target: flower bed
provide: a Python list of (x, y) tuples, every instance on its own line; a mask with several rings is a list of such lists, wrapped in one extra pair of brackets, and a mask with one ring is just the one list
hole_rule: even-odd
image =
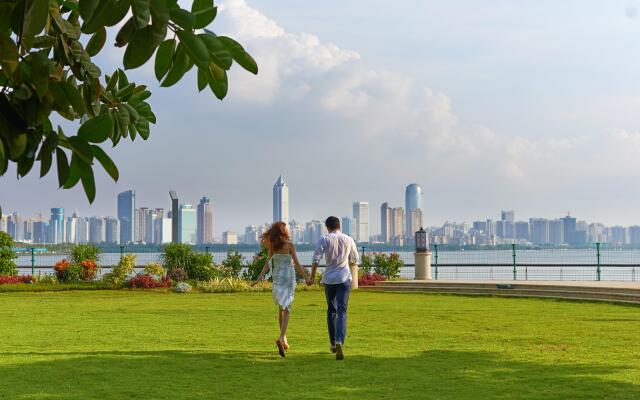
[(371, 286), (375, 285), (375, 282), (381, 281), (385, 281), (386, 279), (383, 275), (376, 273), (365, 273), (359, 278), (358, 282), (359, 286)]
[(0, 275), (0, 285), (11, 284), (31, 283), (35, 282), (32, 276), (28, 275), (19, 276), (5, 275)]
[(165, 276), (160, 279), (157, 279), (149, 275), (139, 274), (134, 277), (126, 281), (126, 286), (132, 289), (142, 289), (163, 288), (167, 288), (171, 286), (171, 280), (169, 277)]

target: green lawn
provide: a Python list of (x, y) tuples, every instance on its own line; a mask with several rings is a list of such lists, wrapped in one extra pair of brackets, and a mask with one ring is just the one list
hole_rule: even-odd
[(74, 291), (55, 293), (0, 293), (0, 399), (19, 399), (385, 399), (640, 399), (640, 307), (530, 299), (511, 299), (357, 292), (351, 298), (345, 362), (336, 362), (328, 351), (323, 292), (298, 292), (288, 335), (291, 347), (286, 359), (278, 358), (274, 343), (277, 321), (270, 294), (186, 294), (120, 291)]

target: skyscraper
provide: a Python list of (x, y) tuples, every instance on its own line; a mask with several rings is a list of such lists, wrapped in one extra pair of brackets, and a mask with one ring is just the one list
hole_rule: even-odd
[(394, 245), (401, 246), (404, 244), (405, 230), (405, 225), (404, 227), (405, 219), (405, 213), (403, 207), (396, 207), (391, 209), (391, 225), (390, 223), (391, 230), (390, 235), (392, 241)]
[(353, 217), (355, 220), (355, 235), (354, 240), (357, 242), (369, 243), (369, 203), (360, 201), (361, 202), (353, 202)]
[(502, 211), (501, 214), (501, 219), (502, 221), (515, 222), (515, 214), (513, 210), (509, 210), (511, 211)]
[(575, 218), (568, 215), (562, 219), (564, 238), (564, 243), (571, 244), (576, 244), (575, 236), (576, 228), (576, 218)]
[(51, 213), (49, 227), (49, 242), (53, 244), (63, 243), (65, 240), (64, 208), (51, 208)]
[(273, 222), (281, 221), (288, 222), (289, 220), (289, 209), (288, 205), (289, 199), (289, 194), (288, 187), (283, 178), (281, 174), (273, 187)]
[(141, 243), (145, 242), (147, 229), (147, 221), (148, 207), (142, 207), (135, 209), (134, 216), (134, 242)]
[(156, 210), (150, 209), (146, 213), (145, 217), (146, 221), (145, 225), (144, 242), (148, 244), (156, 243), (155, 237), (156, 231), (156, 222), (158, 218), (158, 214)]
[(213, 204), (210, 199), (206, 197), (202, 197), (197, 208), (197, 243), (200, 244), (213, 243)]
[(111, 244), (118, 244), (120, 237), (120, 224), (118, 219), (113, 217), (106, 217), (104, 221), (105, 227), (105, 242)]
[(98, 244), (104, 242), (106, 238), (106, 228), (103, 217), (91, 217), (89, 221), (89, 242)]
[(386, 202), (381, 205), (380, 213), (381, 211), (381, 231), (380, 240), (384, 243), (389, 243), (392, 237), (391, 230), (391, 224), (392, 224), (391, 220), (392, 208)]
[[(423, 225), (424, 208), (423, 201), (423, 190), (419, 185), (414, 183), (407, 186), (405, 190), (405, 202), (406, 222), (405, 226), (406, 232), (408, 238), (413, 238), (415, 232), (420, 229)], [(420, 210), (419, 213), (413, 211), (415, 210)]]
[(345, 216), (346, 217), (342, 217), (341, 230), (343, 233), (355, 239), (355, 230), (356, 224), (355, 219), (351, 217)]
[(180, 243), (195, 244), (196, 242), (197, 219), (196, 210), (189, 204), (181, 204), (179, 210), (179, 220), (178, 224), (179, 230), (179, 236), (178, 240)]
[(530, 218), (530, 241), (534, 244), (545, 244), (549, 243), (549, 220), (544, 218)]
[(135, 194), (135, 190), (127, 190), (129, 191), (122, 192), (118, 194), (118, 201), (117, 208), (118, 218), (120, 222), (120, 244), (127, 244), (134, 241), (134, 230)]

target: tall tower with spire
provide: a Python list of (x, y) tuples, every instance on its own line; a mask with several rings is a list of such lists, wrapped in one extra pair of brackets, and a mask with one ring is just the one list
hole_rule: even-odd
[(289, 194), (288, 187), (281, 174), (275, 183), (273, 187), (273, 222), (283, 221), (288, 223), (289, 219)]

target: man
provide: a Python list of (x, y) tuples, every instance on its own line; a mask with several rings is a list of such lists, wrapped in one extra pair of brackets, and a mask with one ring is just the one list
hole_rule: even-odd
[(318, 264), (322, 256), (325, 255), (326, 267), (321, 281), (324, 285), (328, 309), (327, 316), (328, 333), (331, 345), (331, 351), (336, 354), (336, 360), (344, 360), (343, 347), (346, 334), (346, 316), (352, 278), (349, 264), (359, 264), (359, 257), (355, 243), (352, 238), (340, 232), (340, 220), (334, 216), (330, 216), (325, 220), (325, 225), (329, 233), (321, 238), (314, 253), (310, 283), (314, 282)]

